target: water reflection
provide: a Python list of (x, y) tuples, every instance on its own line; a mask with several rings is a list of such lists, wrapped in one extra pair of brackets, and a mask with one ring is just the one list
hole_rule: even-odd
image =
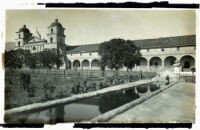
[(99, 111), (102, 113), (104, 113), (111, 110), (116, 108), (122, 105), (138, 98), (139, 98), (139, 95), (135, 93), (135, 91), (131, 89), (132, 90), (126, 90), (121, 92), (117, 92), (107, 95), (103, 96), (99, 98)]
[(64, 106), (58, 106), (57, 108), (56, 106), (55, 113), (55, 123), (62, 122), (64, 122)]
[(113, 93), (88, 99), (74, 103), (69, 105), (61, 106), (56, 107), (55, 110), (50, 112), (52, 116), (51, 119), (50, 123), (69, 122), (77, 122), (89, 120), (94, 117), (111, 110), (116, 108), (135, 99), (139, 98), (139, 95), (134, 93), (136, 92), (133, 90), (125, 90), (127, 91), (117, 92)]

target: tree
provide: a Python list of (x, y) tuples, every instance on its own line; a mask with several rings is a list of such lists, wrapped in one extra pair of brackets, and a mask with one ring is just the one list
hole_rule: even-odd
[(104, 62), (100, 61), (101, 64), (107, 64), (105, 65), (109, 67), (107, 68), (118, 70), (123, 66), (123, 53), (125, 45), (124, 46), (125, 40), (121, 39), (112, 39), (112, 40), (105, 42), (102, 43), (99, 48), (99, 53), (101, 57), (101, 61), (102, 59), (103, 61)]
[(101, 56), (100, 63), (99, 61), (101, 69), (104, 70), (106, 66), (111, 69), (115, 69), (118, 73), (118, 70), (124, 66), (125, 66), (129, 69), (132, 69), (139, 60), (141, 56), (139, 48), (135, 46), (133, 42), (129, 40), (117, 39), (112, 39), (112, 40), (101, 43), (101, 44), (99, 47), (99, 55)]
[(31, 55), (30, 51), (21, 49), (16, 49), (18, 50), (13, 50), (6, 52), (5, 53), (5, 66), (11, 69), (15, 69), (20, 68), (25, 64), (26, 64), (27, 61)]
[(33, 54), (29, 56), (29, 57), (26, 61), (26, 65), (32, 69), (35, 69), (36, 67), (37, 62), (41, 61), (40, 60), (40, 53), (33, 53)]
[(133, 68), (134, 68), (137, 63), (138, 65), (141, 57), (140, 51), (140, 47), (139, 49), (132, 41), (128, 40), (127, 40), (125, 44), (124, 57), (123, 62), (125, 67), (127, 67), (127, 72), (129, 68), (131, 71), (132, 69)]
[(65, 69), (70, 69), (70, 65), (67, 57), (67, 50), (70, 48), (65, 45), (67, 44), (61, 43), (60, 42), (58, 49), (60, 52), (61, 50), (62, 55), (61, 55), (64, 59), (65, 65)]
[(41, 62), (42, 62), (44, 66), (48, 67), (50, 70), (52, 66), (55, 65), (56, 65), (58, 69), (63, 63), (60, 54), (59, 56), (56, 49), (44, 49), (44, 51), (42, 51), (40, 57), (41, 55)]
[(98, 66), (101, 68), (102, 72), (102, 77), (106, 76), (105, 75), (106, 62), (106, 58), (105, 57), (101, 57), (100, 61), (98, 62)]

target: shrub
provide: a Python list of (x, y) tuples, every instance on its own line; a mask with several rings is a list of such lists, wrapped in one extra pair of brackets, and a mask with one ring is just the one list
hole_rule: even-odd
[(45, 101), (46, 100), (48, 100), (52, 99), (52, 95), (55, 91), (56, 87), (53, 86), (51, 80), (50, 82), (49, 80), (45, 82), (43, 86), (44, 94)]
[(71, 93), (75, 93), (74, 94), (76, 93), (76, 89), (74, 85), (71, 89)]
[(107, 88), (108, 86), (109, 85), (104, 82), (102, 80), (100, 83), (100, 89)]
[(25, 90), (28, 92), (28, 96), (30, 97), (34, 97), (35, 95), (35, 86), (30, 86), (31, 81), (31, 77), (30, 74), (26, 73), (22, 73), (24, 72), (20, 73), (20, 81), (23, 88)]
[(29, 97), (35, 97), (35, 91), (36, 93), (35, 86), (30, 86), (28, 91), (29, 95)]
[(96, 86), (97, 86), (96, 82), (92, 82), (91, 85), (93, 91), (97, 90)]
[(140, 76), (138, 75), (131, 75), (128, 77), (129, 81), (130, 82), (134, 82), (138, 80), (140, 80)]
[(68, 97), (69, 95), (68, 91), (66, 90), (61, 90), (57, 92), (59, 94), (57, 96), (61, 98)]
[(75, 94), (76, 94), (80, 93), (80, 89), (81, 87), (80, 82), (75, 82), (74, 85), (74, 87), (72, 87), (72, 91), (71, 92)]
[(20, 81), (22, 86), (24, 90), (27, 90), (29, 86), (30, 82), (31, 79), (30, 74), (26, 73), (28, 74), (21, 72), (20, 75)]

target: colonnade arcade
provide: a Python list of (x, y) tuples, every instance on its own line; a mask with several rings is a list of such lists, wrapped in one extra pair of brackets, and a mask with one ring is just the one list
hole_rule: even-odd
[[(195, 57), (192, 55), (184, 55), (180, 56), (170, 56), (160, 57), (156, 56), (150, 57), (151, 56), (141, 57), (140, 62), (140, 63), (136, 65), (134, 69), (139, 69), (155, 71), (162, 70), (173, 70), (173, 65), (176, 60), (180, 62), (181, 70), (182, 71), (191, 71), (190, 69), (195, 66)], [(79, 60), (81, 59), (76, 59), (74, 60), (69, 60), (70, 68), (73, 69), (91, 69), (96, 70), (100, 69), (98, 66), (99, 60), (97, 59), (85, 59)]]
[(158, 56), (150, 57), (143, 57), (140, 59), (140, 63), (134, 68), (139, 69), (149, 69), (153, 71), (160, 70), (173, 70), (173, 63), (174, 65), (175, 61), (179, 61), (181, 67), (181, 71), (191, 71), (191, 68), (194, 67), (195, 67), (195, 57), (192, 55), (184, 55), (180, 56), (173, 56), (157, 57)]
[(70, 67), (72, 69), (92, 69), (96, 70), (100, 68), (98, 66), (99, 60), (97, 59), (91, 59), (87, 60), (89, 59), (80, 60), (76, 59), (77, 60), (73, 60), (69, 61)]

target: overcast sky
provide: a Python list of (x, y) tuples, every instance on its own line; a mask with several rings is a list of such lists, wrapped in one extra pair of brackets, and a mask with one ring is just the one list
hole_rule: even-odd
[(65, 38), (66, 44), (70, 45), (91, 44), (98, 43), (115, 38), (121, 38), (133, 40), (138, 39), (143, 39), (163, 37), (184, 35), (195, 34), (195, 27), (196, 22), (195, 11), (191, 10), (130, 10), (121, 10), (117, 9), (113, 10), (101, 10), (79, 10), (75, 10), (69, 9), (71, 10), (6, 10), (6, 42), (15, 41), (16, 36), (15, 32), (16, 32), (25, 24), (30, 30), (33, 34), (36, 34), (36, 26), (41, 34), (43, 36), (41, 37), (46, 39), (47, 27), (53, 22), (56, 17), (65, 29), (66, 40)]

